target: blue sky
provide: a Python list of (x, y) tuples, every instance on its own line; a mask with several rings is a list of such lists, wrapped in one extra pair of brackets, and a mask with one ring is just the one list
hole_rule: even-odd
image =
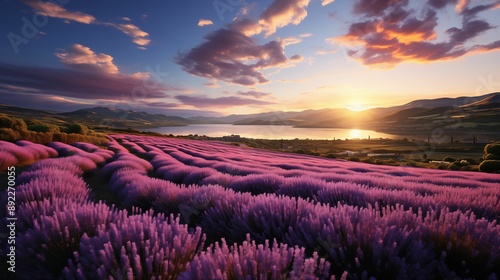
[(427, 1), (387, 0), (328, 1), (306, 0), (241, 1), (237, 0), (135, 1), (85, 1), (71, 0), (47, 1), (25, 0), (17, 1), (3, 0), (0, 48), (0, 102), (19, 106), (64, 111), (99, 105), (183, 116), (265, 112), (279, 110), (297, 110), (344, 107), (355, 110), (396, 105), (422, 98), (473, 96), (500, 90), (500, 78), (498, 68), (500, 41), (500, 1), (432, 0)]

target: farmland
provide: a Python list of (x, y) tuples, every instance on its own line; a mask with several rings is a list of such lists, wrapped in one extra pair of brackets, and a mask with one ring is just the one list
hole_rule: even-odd
[[(12, 143), (0, 141), (0, 170), (2, 174), (1, 206), (8, 205), (9, 198), (6, 185), (8, 167), (16, 166), (15, 211), (1, 207), (2, 230), (6, 229), (9, 216), (16, 217), (16, 277), (28, 279), (101, 279), (105, 278), (130, 279), (337, 279), (493, 279), (500, 278), (500, 175), (494, 174), (375, 165), (289, 153), (274, 152), (230, 145), (221, 142), (120, 134), (115, 134), (102, 146), (81, 142), (70, 144), (55, 142), (45, 145), (22, 141)], [(5, 264), (10, 244), (2, 237), (1, 262)]]

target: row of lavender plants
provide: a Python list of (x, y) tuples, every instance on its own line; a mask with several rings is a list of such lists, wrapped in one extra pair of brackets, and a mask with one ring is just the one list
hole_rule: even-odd
[[(481, 174), (475, 179), (467, 173), (456, 173), (456, 179), (447, 172), (402, 168), (386, 168), (293, 155), (289, 157), (269, 152), (236, 148), (219, 144), (172, 139), (115, 135), (124, 147), (112, 142), (121, 153), (115, 160), (102, 168), (102, 172), (110, 178), (108, 187), (122, 199), (124, 208), (138, 206), (167, 214), (180, 213), (182, 221), (193, 227), (200, 225), (207, 237), (208, 248), (193, 259), (180, 277), (188, 279), (209, 275), (222, 278), (259, 272), (262, 259), (243, 269), (240, 260), (242, 248), (268, 248), (272, 239), (275, 252), (292, 245), (295, 251), (303, 249), (308, 259), (299, 263), (297, 271), (318, 277), (324, 277), (327, 269), (332, 276), (362, 279), (369, 277), (428, 279), (432, 278), (453, 279), (458, 277), (489, 278), (499, 277), (500, 255), (500, 229), (498, 225), (498, 177)], [(320, 180), (330, 167), (333, 174), (349, 175), (343, 180)], [(488, 196), (483, 206), (465, 198), (471, 194)], [(349, 185), (352, 173), (366, 181)], [(385, 187), (375, 185), (379, 177), (384, 177)], [(294, 172), (302, 175), (286, 176), (278, 172)], [(228, 247), (226, 242), (244, 245)], [(288, 276), (298, 275), (288, 269)], [(461, 180), (468, 180), (469, 186), (462, 184)], [(393, 183), (401, 187), (390, 189)], [(438, 177), (435, 184), (433, 176)]]
[[(19, 176), (20, 218), (19, 244), (27, 251), (20, 256), (24, 278), (60, 276), (69, 279), (178, 277), (182, 279), (275, 278), (309, 279), (333, 276), (357, 279), (372, 277), (389, 278), (454, 278), (458, 277), (491, 278), (498, 277), (499, 255), (499, 230), (491, 202), (482, 210), (472, 212), (459, 201), (455, 203), (457, 211), (450, 204), (431, 201), (437, 195), (449, 192), (448, 200), (463, 199), (462, 191), (478, 190), (499, 195), (495, 188), (498, 177), (484, 176), (475, 181), (467, 174), (458, 173), (457, 180), (465, 179), (477, 184), (469, 186), (438, 183), (412, 169), (394, 169), (387, 172), (395, 180), (410, 177), (416, 182), (427, 180), (424, 185), (406, 192), (406, 200), (395, 199), (404, 188), (393, 190), (367, 184), (349, 184), (348, 180), (328, 181), (313, 174), (323, 175), (330, 166), (333, 174), (371, 173), (374, 178), (388, 176), (376, 168), (292, 155), (288, 158), (274, 153), (230, 147), (225, 145), (172, 139), (126, 136), (115, 136), (121, 143), (110, 141), (107, 150), (85, 143), (69, 144), (53, 143), (48, 147), (27, 142), (0, 144), (0, 151), (14, 156), (16, 164), (25, 165), (38, 160)], [(82, 176), (99, 169), (99, 173), (109, 178), (109, 188), (122, 199), (122, 206), (131, 208), (131, 214), (92, 200)], [(423, 207), (412, 209), (412, 195), (431, 199)], [(201, 251), (204, 239), (199, 227), (207, 234), (207, 248)], [(152, 209), (164, 214), (155, 215), (151, 210), (143, 213), (133, 208)], [(431, 174), (446, 178), (453, 183), (450, 173)], [(278, 172), (300, 173), (304, 174), (289, 176)], [(477, 212), (488, 218), (476, 217)], [(181, 214), (180, 220), (171, 214)], [(33, 151), (31, 155), (20, 151)], [(432, 188), (449, 188), (444, 191)]]
[[(284, 155), (265, 151), (242, 149), (227, 145), (222, 146), (214, 143), (207, 144), (185, 140), (173, 139), (166, 141), (161, 138), (156, 139), (127, 136), (138, 143), (121, 138), (126, 136), (117, 136), (125, 146), (141, 148), (137, 155), (150, 161), (155, 171), (155, 176), (178, 184), (195, 184), (200, 185), (215, 184), (241, 192), (249, 192), (255, 195), (265, 193), (273, 193), (296, 197), (309, 198), (317, 202), (335, 205), (339, 202), (366, 208), (367, 204), (392, 205), (401, 204), (407, 209), (432, 209), (437, 210), (445, 206), (452, 210), (466, 211), (471, 210), (477, 216), (492, 221), (500, 219), (500, 192), (497, 186), (500, 182), (498, 175), (463, 172), (453, 172), (405, 167), (384, 167), (334, 160), (321, 159), (296, 155)], [(206, 147), (205, 153), (201, 152)]]
[[(16, 232), (16, 261), (17, 265), (15, 275), (7, 274), (6, 269), (2, 271), (2, 279), (110, 279), (146, 279), (155, 278), (175, 279), (182, 272), (186, 270), (186, 265), (202, 247), (204, 238), (199, 228), (192, 230), (185, 225), (180, 224), (178, 217), (155, 214), (151, 211), (144, 212), (119, 210), (102, 202), (94, 202), (91, 197), (91, 192), (83, 178), (87, 174), (94, 172), (113, 157), (114, 152), (86, 143), (75, 143), (73, 146), (56, 142), (46, 146), (21, 141), (14, 144), (0, 141), (0, 152), (12, 156), (2, 170), (11, 165), (17, 165), (22, 171), (16, 179)], [(7, 242), (3, 237), (0, 249), (2, 263), (6, 263)], [(6, 208), (0, 209), (2, 229), (6, 227)], [(2, 193), (0, 200), (6, 205), (6, 194)], [(28, 168), (22, 166), (32, 163)]]

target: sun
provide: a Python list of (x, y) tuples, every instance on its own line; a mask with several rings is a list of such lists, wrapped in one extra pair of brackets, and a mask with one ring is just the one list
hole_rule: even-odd
[(362, 111), (367, 109), (364, 105), (357, 103), (353, 103), (355, 104), (349, 104), (346, 108), (352, 111), (353, 111), (357, 112)]
[(351, 129), (349, 134), (351, 139), (359, 139), (361, 138), (362, 134), (361, 130), (355, 129)]

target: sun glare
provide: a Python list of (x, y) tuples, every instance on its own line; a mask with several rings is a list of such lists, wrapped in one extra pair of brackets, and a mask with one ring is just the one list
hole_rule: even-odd
[(358, 112), (361, 111), (366, 110), (366, 107), (358, 103), (359, 104), (351, 104), (346, 108), (352, 111)]
[(349, 134), (351, 139), (361, 138), (362, 134), (362, 132), (360, 130), (356, 129), (352, 129)]

